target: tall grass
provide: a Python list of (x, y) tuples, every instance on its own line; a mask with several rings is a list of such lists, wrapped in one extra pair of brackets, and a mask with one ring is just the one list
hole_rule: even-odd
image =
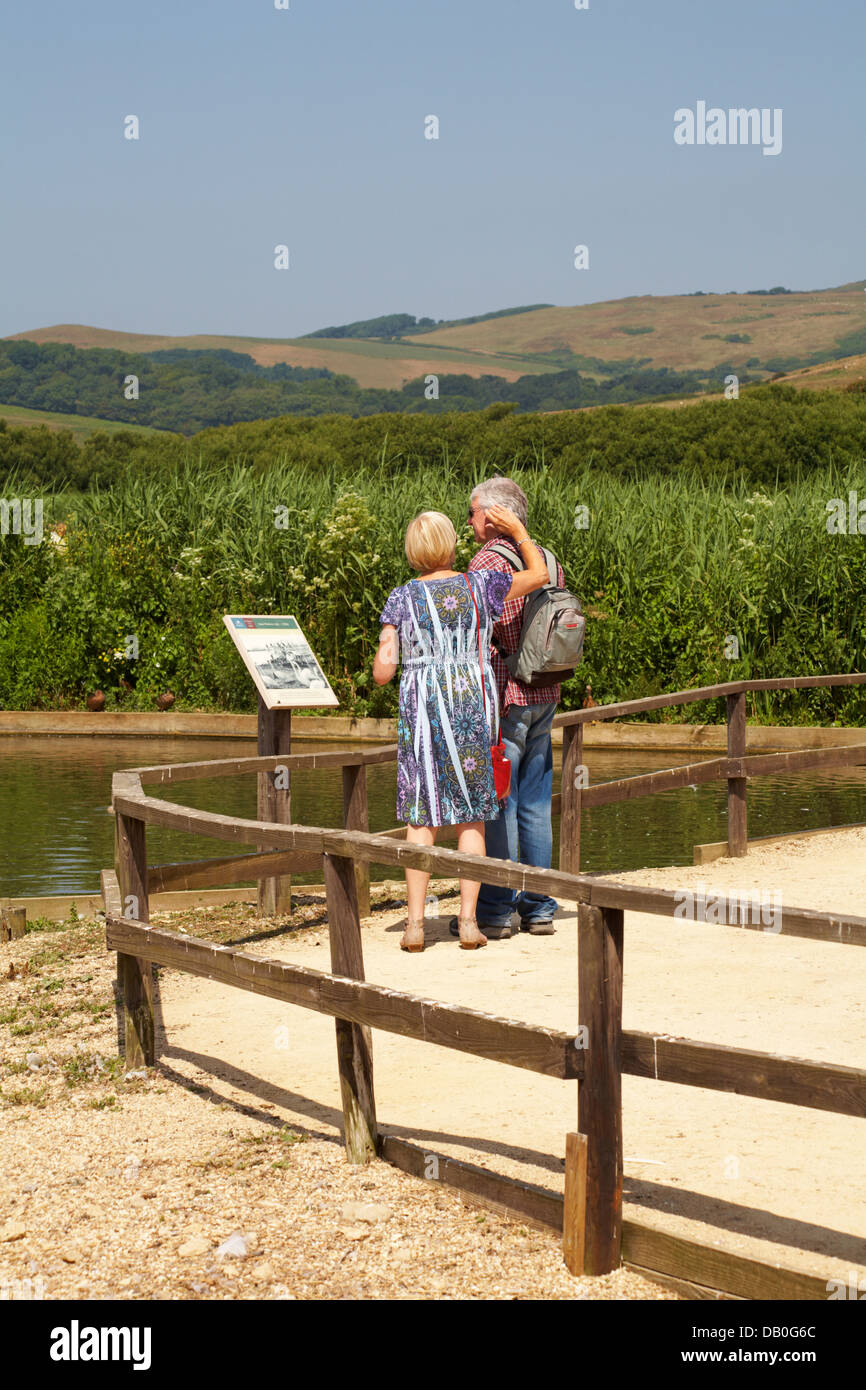
[[(129, 472), (111, 488), (45, 498), (45, 521), (67, 521), (67, 548), (63, 555), (50, 543), (28, 548), (12, 535), (0, 541), (0, 704), (14, 709), (79, 703), (98, 684), (112, 702), (122, 674), (135, 684), (124, 706), (151, 708), (154, 696), (170, 685), (181, 707), (252, 708), (251, 684), (220, 621), (223, 612), (292, 612), (299, 618), (344, 703), (358, 713), (391, 713), (396, 691), (373, 686), (369, 669), (378, 636), (378, 616), (390, 588), (410, 577), (402, 549), (405, 525), (420, 509), (437, 508), (453, 517), (460, 537), (458, 566), (467, 564), (473, 549), (465, 522), (469, 489), (485, 469), (443, 449), (438, 469), (389, 454), (386, 443), (376, 461), (348, 476), (338, 459), (312, 466), (284, 456), (263, 471), (236, 457), (217, 464), (187, 459), (171, 470)], [(565, 705), (579, 704), (590, 681), (595, 699), (605, 701), (729, 679), (865, 669), (866, 535), (828, 535), (826, 501), (866, 485), (860, 471), (823, 468), (778, 489), (712, 481), (684, 472), (630, 481), (589, 468), (547, 470), (537, 466), (510, 470), (529, 495), (533, 535), (557, 552), (590, 617), (585, 662), (566, 692)], [(866, 696), (855, 689), (767, 696), (753, 705), (752, 715), (767, 719), (859, 722), (866, 713)], [(139, 637), (139, 659), (133, 663), (116, 655), (130, 633)], [(719, 718), (717, 704), (674, 713), (673, 717)], [(589, 508), (588, 530), (575, 526), (575, 506)]]

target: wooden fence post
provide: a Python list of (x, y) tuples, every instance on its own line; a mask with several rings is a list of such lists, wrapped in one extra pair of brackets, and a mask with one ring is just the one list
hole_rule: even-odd
[(0, 942), (7, 942), (24, 936), (26, 931), (26, 906), (18, 907), (10, 905), (0, 907)]
[[(730, 857), (744, 857), (747, 853), (747, 779), (743, 777), (728, 777), (728, 852)], [(727, 732), (727, 753), (729, 758), (743, 758), (746, 754), (746, 692), (726, 696)]]
[(584, 1274), (585, 1254), (587, 1157), (587, 1138), (583, 1134), (571, 1132), (566, 1135), (565, 1184), (563, 1212), (563, 1254), (566, 1266), (573, 1275), (578, 1276)]
[(578, 1083), (578, 1129), (587, 1141), (584, 1272), (595, 1275), (607, 1274), (619, 1266), (621, 1255), (623, 1153), (622, 1141), (621, 1060), (622, 980), (623, 958), (623, 910), (579, 904), (578, 920), (579, 1019), (586, 1043), (584, 1079)]
[[(281, 773), (265, 772), (258, 774), (257, 816), (259, 820), (287, 824), (291, 824), (291, 804), (290, 775), (287, 769)], [(289, 756), (291, 752), (291, 709), (269, 709), (259, 693), (258, 700), (258, 756)], [(291, 877), (287, 875), (259, 879), (258, 892), (258, 911), (262, 917), (274, 917), (291, 914)], [(276, 784), (278, 775), (280, 786)]]
[[(367, 1163), (376, 1156), (378, 1139), (373, 1082), (371, 1029), (337, 1017), (335, 1021), (338, 1065), (344, 1121), (344, 1139), (348, 1160), (353, 1163)], [(324, 879), (326, 889), (332, 973), (364, 981), (365, 979), (354, 863), (351, 858), (325, 853), (323, 857)]]
[[(366, 764), (342, 766), (342, 781), (344, 816), (344, 825), (347, 830), (369, 832), (369, 820)], [(370, 914), (370, 872), (368, 863), (359, 860), (354, 862), (359, 914), (367, 918)]]
[[(149, 961), (117, 952), (118, 980), (124, 1015), (125, 1058), (128, 1071), (155, 1064), (155, 1049), (153, 998), (153, 967)], [(145, 823), (118, 812), (115, 817), (115, 861), (121, 901), (121, 915), (142, 922), (149, 922)]]
[(582, 768), (584, 725), (580, 723), (563, 726), (559, 868), (563, 871), (576, 874), (580, 872), (580, 842), (582, 787), (582, 775), (577, 775)]

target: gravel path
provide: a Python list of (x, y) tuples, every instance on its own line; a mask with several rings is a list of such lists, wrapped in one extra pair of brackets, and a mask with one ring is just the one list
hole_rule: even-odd
[[(472, 1207), (441, 1187), (410, 1177), (379, 1161), (362, 1168), (347, 1164), (334, 1127), (296, 1110), (289, 1124), (284, 1105), (251, 1079), (225, 1079), (178, 1051), (147, 1072), (126, 1076), (117, 1056), (112, 984), (115, 958), (105, 952), (102, 922), (89, 920), (34, 933), (0, 948), (0, 1298), (165, 1299), (668, 1299), (676, 1296), (624, 1270), (598, 1280), (569, 1277), (556, 1238)], [(232, 940), (256, 925), (244, 909), (200, 916), (194, 929), (214, 940)], [(321, 918), (320, 903), (307, 903), (296, 916)], [(253, 998), (233, 991), (232, 1005), (251, 1006)]]

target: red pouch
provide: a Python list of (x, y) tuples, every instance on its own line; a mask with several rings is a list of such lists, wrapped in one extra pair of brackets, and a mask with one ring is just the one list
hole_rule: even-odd
[(507, 800), (510, 794), (511, 784), (512, 765), (505, 752), (504, 744), (500, 741), (491, 745), (491, 752), (495, 785), (497, 798), (501, 802)]
[[(491, 743), (491, 754), (496, 795), (499, 802), (505, 802), (510, 795), (512, 770), (511, 763), (506, 755), (504, 745), (500, 737), (497, 741)], [(486, 721), (486, 697), (484, 693), (484, 655), (481, 648), (481, 639), (480, 620), (474, 594), (467, 578), (464, 575), (475, 610), (481, 671), (482, 699)]]

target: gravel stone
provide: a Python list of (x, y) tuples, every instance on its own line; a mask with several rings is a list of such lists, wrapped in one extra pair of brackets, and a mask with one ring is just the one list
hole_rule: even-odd
[(391, 1208), (381, 1203), (350, 1202), (343, 1205), (341, 1209), (341, 1217), (350, 1224), (360, 1222), (373, 1224), (388, 1221), (392, 1214)]
[(211, 1242), (200, 1236), (194, 1236), (183, 1243), (178, 1249), (177, 1254), (185, 1258), (192, 1257), (201, 1256), (208, 1253), (211, 1248)]

